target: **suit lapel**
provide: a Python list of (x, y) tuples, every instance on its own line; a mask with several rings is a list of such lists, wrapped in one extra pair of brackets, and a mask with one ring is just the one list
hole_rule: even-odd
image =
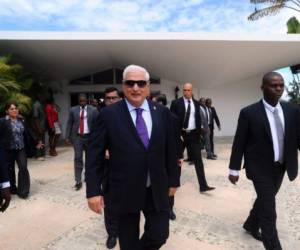
[(181, 105), (183, 114), (183, 121), (185, 116), (186, 111), (184, 99), (182, 96), (180, 101)]
[(120, 102), (121, 114), (125, 115), (124, 116), (124, 119), (125, 123), (123, 124), (128, 124), (128, 128), (131, 132), (133, 135), (133, 136), (142, 147), (145, 148), (145, 147), (140, 138), (138, 134), (135, 126), (129, 111), (125, 100), (123, 100)]
[[(290, 120), (291, 115), (290, 117), (289, 111), (286, 105), (284, 104), (286, 103), (280, 102), (283, 112), (284, 120), (284, 145), (286, 145), (288, 136), (289, 134), (290, 128), (289, 130)], [(286, 147), (287, 146), (283, 147), (286, 148)]]
[(267, 133), (269, 137), (273, 144), (273, 142), (271, 132), (270, 126), (267, 116), (266, 111), (262, 100), (261, 102), (260, 100), (259, 104), (259, 108), (262, 119)]
[(156, 134), (158, 129), (159, 124), (158, 121), (159, 120), (158, 117), (157, 105), (149, 101), (148, 102), (149, 106), (151, 115), (152, 123), (152, 127), (151, 134), (149, 139), (150, 139), (149, 143), (148, 148), (149, 149), (153, 143), (155, 138), (156, 138)]

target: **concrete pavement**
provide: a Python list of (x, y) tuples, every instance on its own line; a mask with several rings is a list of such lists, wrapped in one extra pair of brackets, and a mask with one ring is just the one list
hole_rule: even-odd
[[(47, 157), (46, 161), (42, 162), (34, 160), (29, 160), (29, 169), (31, 177), (31, 194), (27, 200), (22, 200), (14, 195), (10, 207), (4, 214), (0, 214), (0, 250), (33, 250), (37, 249), (58, 250), (68, 249), (77, 250), (92, 250), (96, 249), (105, 250), (106, 233), (103, 222), (103, 216), (99, 216), (89, 211), (85, 197), (85, 187), (76, 193), (73, 188), (74, 183), (73, 172), (73, 149), (69, 147), (58, 147), (58, 157)], [(242, 224), (248, 213), (254, 199), (255, 195), (251, 182), (246, 179), (243, 170), (239, 183), (235, 186), (227, 182), (228, 166), (228, 160), (231, 148), (231, 139), (219, 139), (216, 146), (218, 157), (218, 161), (204, 160), (207, 178), (209, 185), (217, 187), (215, 191), (203, 194), (199, 193), (194, 167), (184, 164), (182, 171), (182, 186), (176, 194), (175, 207), (177, 219), (170, 223), (170, 238), (162, 250), (252, 250), (263, 249), (262, 243), (255, 240), (242, 230)], [(278, 224), (279, 237), (285, 250), (300, 250), (300, 202), (299, 189), (300, 183), (299, 178), (291, 184), (286, 177), (277, 198)]]

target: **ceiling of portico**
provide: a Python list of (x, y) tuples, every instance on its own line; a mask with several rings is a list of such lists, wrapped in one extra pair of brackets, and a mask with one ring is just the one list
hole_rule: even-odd
[(22, 62), (33, 69), (44, 74), (51, 79), (73, 79), (111, 67), (123, 67), (129, 64), (137, 64), (143, 66), (156, 76), (180, 83), (188, 81), (193, 83), (199, 87), (209, 88), (213, 86), (241, 81), (250, 77), (261, 75), (268, 71), (300, 63), (300, 37), (296, 36), (268, 37), (231, 37), (222, 35), (188, 34), (183, 33), (169, 34), (119, 34), (83, 33), (58, 33), (53, 33), (0, 32), (0, 53), (12, 53)]

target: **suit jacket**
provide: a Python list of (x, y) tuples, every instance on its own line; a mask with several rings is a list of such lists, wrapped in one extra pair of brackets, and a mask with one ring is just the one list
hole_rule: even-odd
[[(37, 143), (37, 136), (36, 138), (34, 134), (32, 134), (26, 121), (22, 116), (19, 116), (18, 120), (23, 123), (24, 129), (23, 135), (24, 143), (24, 148), (28, 157), (31, 157), (35, 155), (35, 147)], [(9, 119), (10, 118), (4, 117), (0, 119), (0, 123), (2, 123), (1, 128), (2, 135), (1, 142), (4, 149), (5, 150), (10, 150), (11, 148), (11, 141), (13, 140), (13, 136), (11, 128), (11, 123)]]
[[(70, 109), (69, 116), (66, 129), (66, 134), (65, 138), (70, 139), (68, 140), (73, 141), (75, 139), (78, 134), (80, 123), (80, 106), (78, 105), (76, 106), (75, 106)], [(98, 112), (96, 108), (90, 105), (87, 105), (87, 121), (89, 128), (90, 132), (91, 130), (92, 124), (97, 112)]]
[[(202, 126), (205, 131), (208, 131), (209, 128), (208, 123), (207, 117), (206, 113), (203, 109), (206, 109), (206, 107), (201, 105), (200, 104), (199, 112), (200, 110), (200, 114)], [(204, 108), (202, 109), (201, 107), (202, 107)]]
[[(229, 168), (235, 170), (240, 170), (243, 156), (244, 158), (244, 167), (246, 170), (246, 174), (249, 179), (258, 180), (265, 178), (269, 178), (274, 168), (274, 155), (272, 137), (269, 123), (263, 102), (260, 101), (241, 110), (238, 121), (238, 125), (233, 144)], [(298, 169), (298, 151), (296, 150), (300, 148), (300, 113), (298, 108), (287, 103), (281, 102), (285, 123), (284, 148), (284, 156), (285, 166), (287, 170), (288, 176), (291, 181), (297, 177)]]
[[(4, 119), (0, 119), (0, 183), (1, 183), (9, 181), (8, 171), (7, 162), (5, 158), (4, 144), (3, 140), (5, 137), (5, 130)], [(1, 189), (1, 185), (0, 187)]]
[[(183, 127), (183, 125), (186, 111), (183, 97), (180, 98), (172, 101), (170, 108), (171, 112), (175, 114), (178, 117), (181, 130)], [(199, 136), (200, 139), (201, 133), (201, 120), (200, 113), (199, 108), (200, 110), (199, 103), (195, 100), (193, 98), (192, 102), (193, 101), (195, 108), (195, 117), (196, 129)]]
[(214, 120), (219, 128), (220, 125), (220, 122), (216, 111), (214, 107), (211, 107), (210, 120), (209, 124), (212, 125), (213, 130), (214, 128)]
[(148, 148), (145, 147), (139, 137), (131, 117), (125, 99), (119, 102), (102, 109), (98, 115), (92, 128), (87, 155), (86, 171), (85, 171), (87, 191), (87, 198), (99, 195), (103, 195), (101, 184), (103, 180), (105, 165), (104, 155), (105, 149), (109, 150), (110, 157), (109, 162), (108, 192), (110, 203), (105, 205), (110, 207), (114, 212), (121, 212), (126, 213), (139, 211), (144, 208), (144, 204), (146, 195), (146, 184), (148, 171), (150, 175), (155, 210), (169, 210), (168, 197), (168, 191), (169, 187), (175, 187), (179, 186), (179, 170), (175, 150), (175, 146), (173, 126), (170, 111), (166, 108), (148, 101), (151, 113), (152, 121), (152, 132)]
[(171, 113), (172, 121), (173, 121), (175, 141), (176, 147), (176, 151), (177, 159), (182, 159), (183, 157), (183, 150), (184, 152), (183, 142), (181, 138), (181, 129), (179, 121), (179, 119), (175, 114)]

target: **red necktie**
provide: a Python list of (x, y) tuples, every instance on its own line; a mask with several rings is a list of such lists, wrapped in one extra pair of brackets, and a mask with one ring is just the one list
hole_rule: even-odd
[(84, 133), (84, 109), (82, 109), (80, 117), (80, 135), (83, 135)]

